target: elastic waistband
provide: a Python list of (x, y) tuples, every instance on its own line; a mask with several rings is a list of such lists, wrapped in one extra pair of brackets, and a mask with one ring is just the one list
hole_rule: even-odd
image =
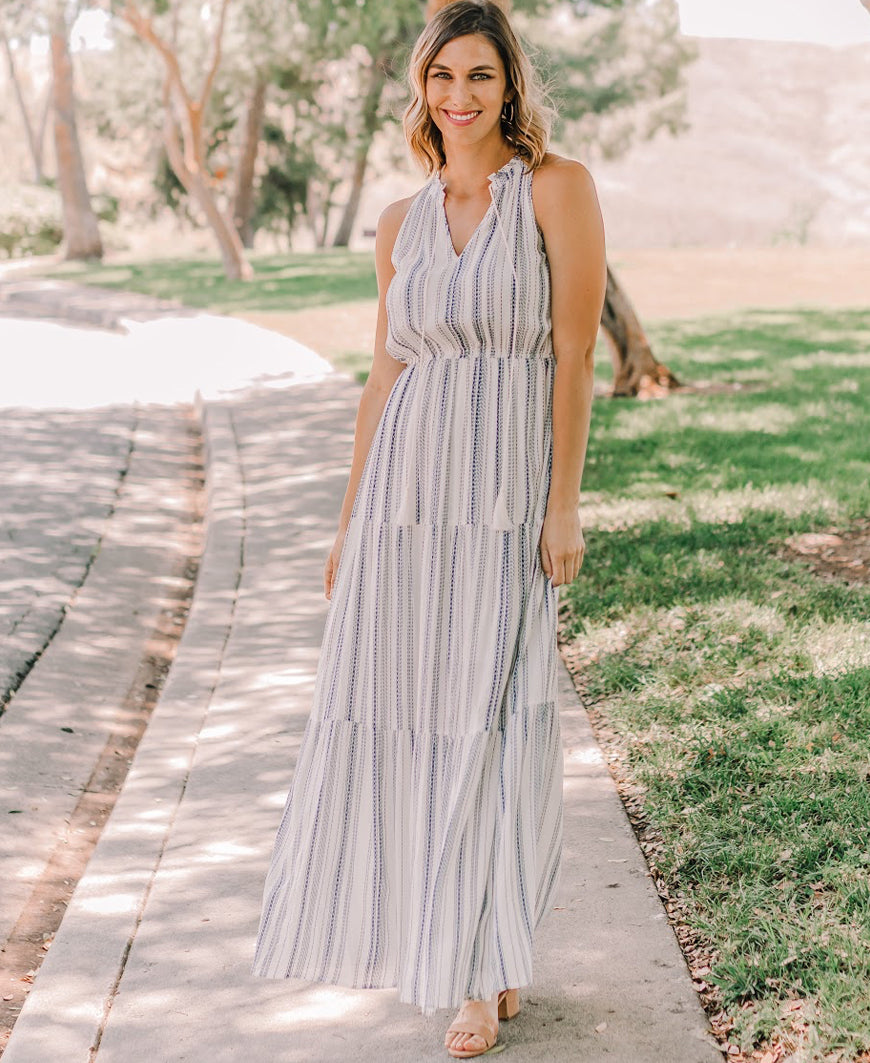
[(539, 352), (531, 354), (511, 353), (505, 353), (484, 348), (473, 351), (468, 351), (457, 354), (428, 353), (417, 355), (406, 364), (412, 365), (420, 363), (464, 361), (479, 358), (486, 358), (544, 363), (555, 362), (555, 354), (548, 352)]

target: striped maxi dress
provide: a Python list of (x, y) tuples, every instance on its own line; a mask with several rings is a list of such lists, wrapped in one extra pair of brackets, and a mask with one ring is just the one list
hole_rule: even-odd
[(451, 242), (439, 172), (414, 197), (392, 251), (396, 272), (387, 291), (387, 352), (405, 365), (388, 397), (361, 475), (330, 599), (312, 703), (267, 873), (252, 974), (269, 978), (295, 978), (359, 988), (397, 986), (399, 1000), (419, 1006), (425, 1015), (504, 988), (531, 985), (533, 933), (553, 903), (562, 849), (562, 750), (557, 704), (556, 589), (543, 572), (539, 547), (552, 463), (552, 390), (555, 366), (551, 336), (549, 267), (532, 206), (531, 174), (518, 155), (489, 177), (491, 205), (460, 255)]

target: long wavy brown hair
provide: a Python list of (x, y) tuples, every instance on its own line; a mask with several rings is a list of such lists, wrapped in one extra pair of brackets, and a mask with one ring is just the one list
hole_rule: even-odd
[[(534, 170), (543, 162), (549, 141), (555, 112), (546, 99), (546, 92), (530, 60), (513, 31), (503, 6), (493, 0), (451, 0), (436, 11), (418, 38), (410, 55), (407, 76), (411, 99), (402, 117), (405, 137), (412, 154), (421, 163), (428, 176), (446, 164), (441, 133), (429, 115), (425, 86), (429, 67), (443, 46), (456, 37), (479, 33), (490, 41), (500, 56), (506, 75), (506, 94), (509, 100), (502, 112), (501, 127), (504, 138), (525, 161), (527, 169)], [(438, 5), (432, 2), (430, 10)]]

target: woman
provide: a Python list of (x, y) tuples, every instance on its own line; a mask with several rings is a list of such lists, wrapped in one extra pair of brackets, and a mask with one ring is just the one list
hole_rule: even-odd
[(582, 164), (547, 153), (548, 118), (530, 65), (500, 7), (486, 0), (454, 0), (434, 15), (415, 45), (408, 72), (412, 95), (403, 123), (411, 151), (431, 176), (420, 192), (385, 209), (375, 235), (379, 309), (373, 365), (360, 401), (350, 478), (324, 577), (329, 606), (314, 698), (266, 881), (253, 973), (365, 987), (398, 986), (399, 999), (432, 1011), (462, 1004), (444, 1042), (453, 1057), (477, 1056), (495, 1043), (499, 1018), (517, 1013), (519, 987), (531, 983), (532, 936), (553, 900), (562, 852), (562, 753), (556, 697), (556, 588), (577, 577), (585, 549), (577, 506), (590, 418), (593, 353), (605, 290), (604, 232), (593, 180)]

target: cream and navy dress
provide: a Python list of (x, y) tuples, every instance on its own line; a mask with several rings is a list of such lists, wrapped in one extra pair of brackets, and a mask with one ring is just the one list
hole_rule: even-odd
[(492, 204), (460, 255), (453, 248), (444, 207), (444, 183), (436, 172), (415, 196), (394, 242), (395, 271), (386, 296), (389, 353), (405, 365), (387, 399), (362, 472), (329, 602), (313, 700), (266, 878), (252, 974), (364, 987), (397, 986), (399, 999), (431, 1012), (532, 982), (532, 935), (553, 902), (562, 846), (562, 753), (557, 705), (556, 589), (543, 572), (539, 547), (552, 461), (552, 393), (555, 365), (551, 338), (549, 269), (532, 202), (532, 175), (518, 155), (489, 177)]

